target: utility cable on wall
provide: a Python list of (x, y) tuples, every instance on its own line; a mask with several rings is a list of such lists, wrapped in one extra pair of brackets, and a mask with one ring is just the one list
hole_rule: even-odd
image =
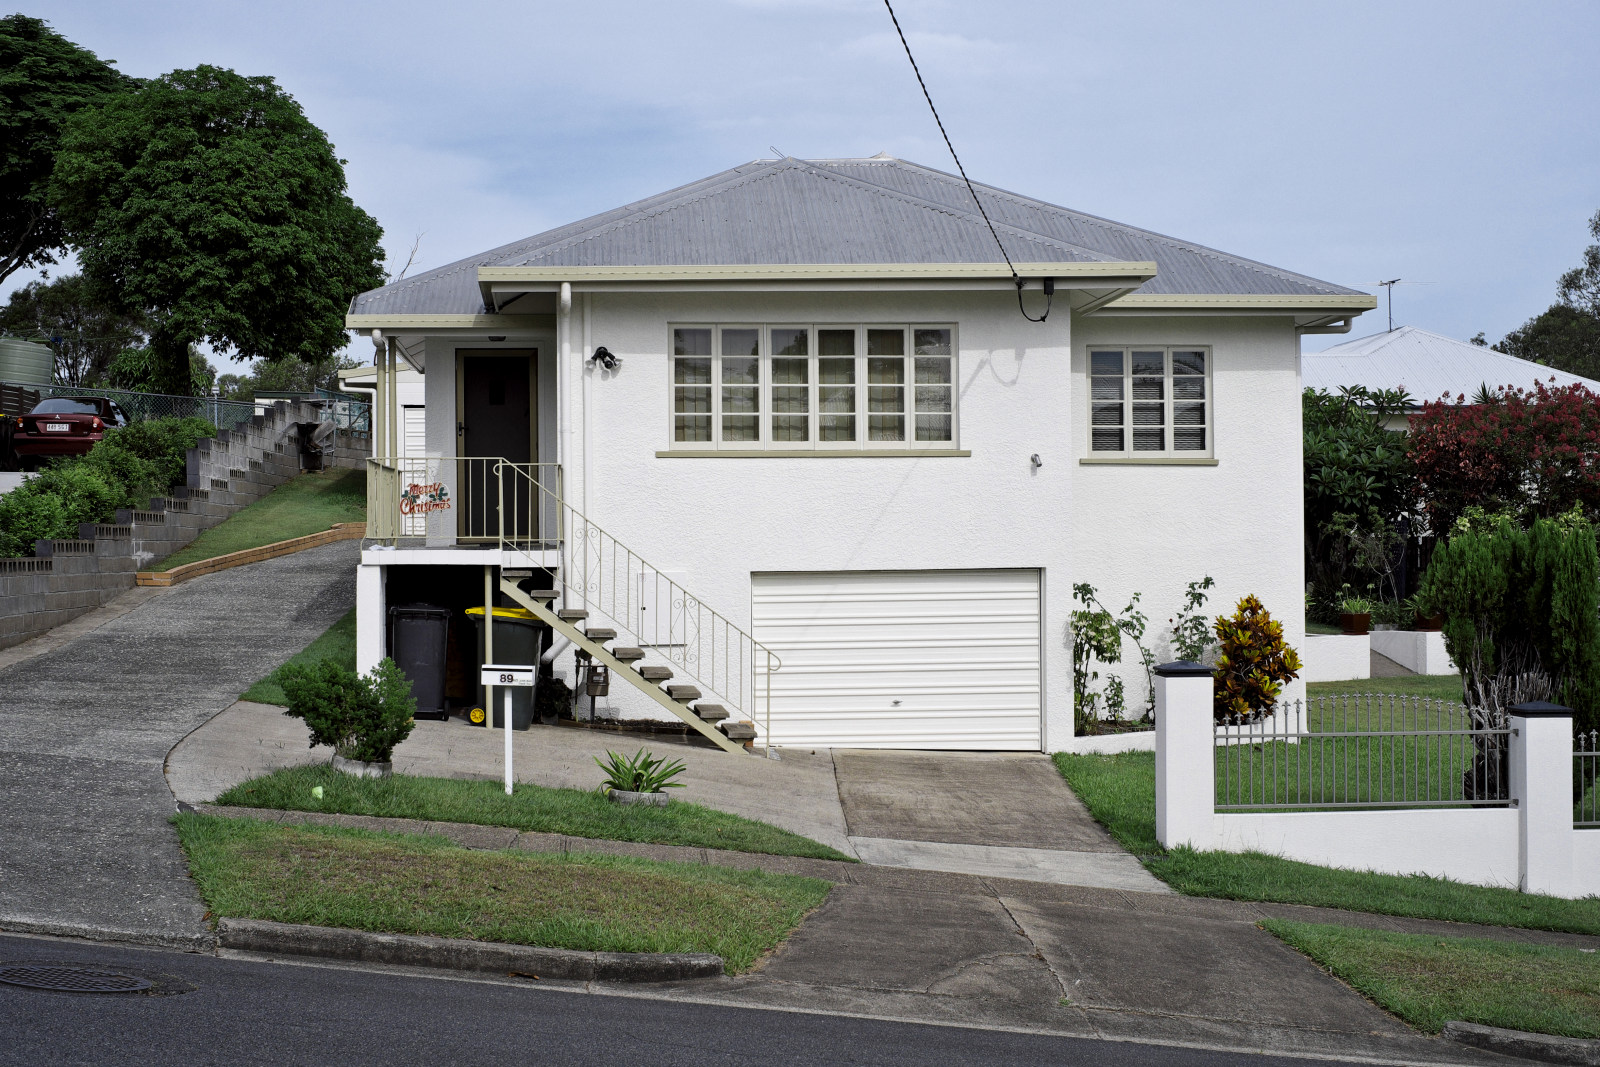
[(1004, 259), (1016, 286), (1019, 310), (1030, 321), (1042, 323), (1047, 319), (1053, 299), (1054, 279), (1046, 279), (1044, 285), (1047, 301), (1045, 312), (1037, 320), (1027, 313), (1022, 300), (1024, 281), (1018, 274), (1000, 238), (963, 166), (938, 113), (890, 0), (884, 0), (887, 9), (921, 89), (959, 173)]

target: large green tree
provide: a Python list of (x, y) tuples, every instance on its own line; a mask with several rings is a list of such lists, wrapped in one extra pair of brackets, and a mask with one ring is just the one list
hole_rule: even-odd
[(16, 14), (0, 18), (0, 281), (21, 268), (47, 266), (68, 244), (67, 235), (47, 199), (47, 190), (62, 124), (69, 115), (105, 93), (127, 88), (133, 81), (93, 54), (56, 33), (41, 19)]
[(123, 350), (141, 347), (147, 340), (147, 326), (142, 312), (123, 306), (113, 294), (75, 273), (46, 282), (33, 282), (13, 292), (0, 313), (0, 331), (43, 341), (55, 351), (54, 382), (78, 386), (101, 384), (113, 360)]
[(1556, 303), (1506, 336), (1495, 348), (1500, 351), (1585, 377), (1600, 379), (1600, 210), (1588, 223), (1589, 232), (1596, 242), (1587, 247), (1580, 265), (1564, 273), (1558, 282)]
[(344, 314), (355, 293), (383, 284), (381, 227), (348, 197), (343, 166), (326, 137), (271, 79), (205, 66), (170, 73), (129, 92), (110, 95), (74, 114), (63, 129), (50, 193), (79, 246), (84, 273), (113, 288), (148, 315), (161, 392), (190, 393), (189, 345), (202, 341), (249, 358), (320, 363), (345, 344)]

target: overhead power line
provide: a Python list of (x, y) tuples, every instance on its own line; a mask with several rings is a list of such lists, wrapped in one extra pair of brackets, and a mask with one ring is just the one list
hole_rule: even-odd
[(1044, 280), (1047, 302), (1045, 312), (1037, 320), (1028, 315), (1022, 302), (1023, 279), (1019, 276), (1009, 256), (972, 183), (968, 177), (933, 101), (890, 0), (884, 0), (887, 9), (923, 94), (960, 175), (1003, 257), (1017, 290), (1019, 309), (1028, 321), (1043, 322), (1047, 319), (1053, 298), (1054, 286), (1052, 278)]

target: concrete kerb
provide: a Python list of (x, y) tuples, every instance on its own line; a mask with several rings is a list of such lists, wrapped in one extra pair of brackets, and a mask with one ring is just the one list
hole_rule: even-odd
[(1538, 1034), (1511, 1030), (1459, 1021), (1449, 1021), (1444, 1024), (1440, 1035), (1447, 1040), (1472, 1047), (1515, 1057), (1553, 1063), (1600, 1067), (1600, 1041)]
[(721, 976), (724, 971), (724, 959), (714, 954), (668, 953), (623, 953), (580, 951), (414, 935), (383, 934), (355, 930), (225, 918), (218, 921), (219, 945), (224, 949), (269, 954), (278, 953), (372, 963), (586, 981), (637, 982), (681, 981)]

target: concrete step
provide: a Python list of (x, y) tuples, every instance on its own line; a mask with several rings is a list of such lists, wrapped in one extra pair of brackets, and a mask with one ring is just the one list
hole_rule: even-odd
[(702, 702), (694, 706), (693, 710), (702, 721), (715, 723), (727, 718), (729, 713), (725, 707), (719, 704), (707, 703)]
[(717, 728), (731, 740), (740, 741), (748, 741), (755, 739), (756, 731), (751, 724), (744, 722), (721, 722)]
[(522, 591), (531, 599), (543, 602), (549, 602), (555, 600), (559, 595), (558, 590), (548, 589), (531, 589)]
[(564, 621), (572, 622), (584, 620), (588, 617), (589, 612), (585, 609), (564, 608), (557, 611), (557, 616)]
[(699, 689), (691, 685), (670, 685), (666, 687), (669, 697), (674, 700), (686, 703), (701, 699), (703, 695)]
[(608, 643), (616, 639), (618, 633), (614, 629), (606, 628), (598, 628), (593, 627), (585, 629), (585, 634), (589, 639), (602, 644)]
[(655, 682), (664, 682), (674, 676), (670, 668), (658, 665), (646, 665), (638, 668), (638, 672), (644, 680)]
[(610, 650), (612, 655), (617, 659), (624, 662), (630, 662), (643, 659), (645, 654), (641, 648), (623, 646), (614, 648)]

